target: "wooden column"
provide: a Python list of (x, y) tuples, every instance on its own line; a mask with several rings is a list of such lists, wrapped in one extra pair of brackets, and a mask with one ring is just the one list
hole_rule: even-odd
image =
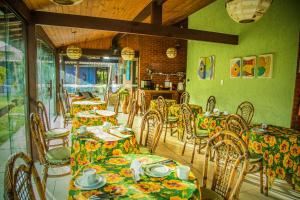
[[(30, 116), (30, 113), (36, 112), (37, 91), (37, 81), (38, 83), (37, 76), (37, 47), (36, 32), (35, 25), (33, 24), (28, 24), (26, 31), (27, 31), (27, 81), (28, 79), (27, 86), (29, 109), (29, 113), (28, 113)], [(31, 155), (34, 160), (37, 160), (38, 156), (38, 154), (36, 151), (35, 145), (31, 133), (30, 136), (31, 145), (29, 150)], [(28, 118), (26, 119), (29, 119), (29, 115)]]

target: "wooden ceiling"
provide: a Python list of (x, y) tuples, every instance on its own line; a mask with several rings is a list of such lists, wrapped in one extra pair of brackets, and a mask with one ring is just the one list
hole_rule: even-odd
[[(60, 6), (53, 3), (48, 0), (22, 0), (25, 2), (29, 9), (34, 10), (59, 13), (80, 15), (124, 20), (132, 21), (152, 0), (85, 0), (80, 4), (72, 6)], [(100, 48), (109, 49), (111, 46), (111, 39), (118, 33), (98, 30), (82, 29), (65, 27), (43, 26), (43, 28), (56, 47), (60, 47), (74, 43), (79, 43), (82, 48)], [(168, 25), (176, 23), (184, 19), (191, 14), (216, 0), (167, 0), (163, 5), (163, 24)], [(150, 24), (150, 16), (143, 21)], [(76, 35), (72, 34), (72, 31), (76, 31)]]

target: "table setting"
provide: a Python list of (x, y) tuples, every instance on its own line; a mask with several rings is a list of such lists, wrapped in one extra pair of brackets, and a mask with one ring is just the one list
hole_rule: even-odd
[(85, 166), (77, 171), (72, 178), (70, 182), (69, 195), (69, 199), (86, 200), (109, 199), (194, 199), (200, 199), (200, 192), (198, 189), (196, 179), (190, 169), (190, 167), (182, 165), (171, 159), (155, 155), (133, 154), (126, 154), (126, 155), (106, 157), (105, 159), (93, 162)]
[(105, 122), (109, 122), (114, 125), (117, 125), (118, 123), (116, 113), (112, 111), (106, 110), (99, 110), (95, 107), (93, 110), (77, 112), (74, 116), (72, 123), (72, 128), (73, 130), (78, 128), (83, 125), (90, 126), (97, 126), (101, 125)]
[(71, 111), (72, 114), (74, 115), (79, 112), (93, 110), (95, 109), (100, 110), (106, 110), (107, 108), (107, 103), (103, 101), (97, 101), (85, 100), (81, 100), (83, 101), (78, 101), (72, 102)]
[(101, 126), (82, 126), (73, 132), (71, 139), (72, 143), (71, 148), (71, 168), (73, 173), (78, 169), (83, 166), (87, 164), (104, 158), (107, 156), (120, 155), (130, 153), (139, 153), (139, 149), (134, 132), (129, 128), (122, 125), (118, 126), (115, 126), (108, 122), (106, 122)]

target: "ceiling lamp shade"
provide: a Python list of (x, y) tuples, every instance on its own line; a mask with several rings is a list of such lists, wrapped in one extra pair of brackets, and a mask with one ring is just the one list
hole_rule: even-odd
[(84, 0), (49, 0), (57, 4), (62, 5), (75, 5), (80, 3)]
[(71, 59), (79, 59), (82, 55), (82, 49), (79, 47), (75, 45), (69, 45), (67, 48), (66, 52), (68, 57)]
[(257, 21), (264, 15), (270, 6), (272, 2), (272, 0), (226, 0), (226, 9), (230, 17), (235, 21), (239, 23), (249, 23)]
[(173, 59), (171, 58), (175, 58), (177, 56), (177, 52), (176, 48), (170, 47), (172, 48), (168, 48), (166, 52), (167, 57)]
[(126, 47), (122, 49), (121, 54), (122, 59), (125, 60), (131, 61), (133, 60), (135, 56), (135, 52), (132, 48), (128, 47)]

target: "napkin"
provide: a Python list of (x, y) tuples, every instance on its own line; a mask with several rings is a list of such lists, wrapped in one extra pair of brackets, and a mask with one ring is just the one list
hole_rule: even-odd
[(143, 171), (141, 162), (136, 159), (134, 160), (133, 160), (130, 166), (131, 171), (132, 170), (134, 174), (134, 178), (136, 182), (140, 180), (140, 178), (141, 180), (140, 175), (143, 175), (144, 173)]

